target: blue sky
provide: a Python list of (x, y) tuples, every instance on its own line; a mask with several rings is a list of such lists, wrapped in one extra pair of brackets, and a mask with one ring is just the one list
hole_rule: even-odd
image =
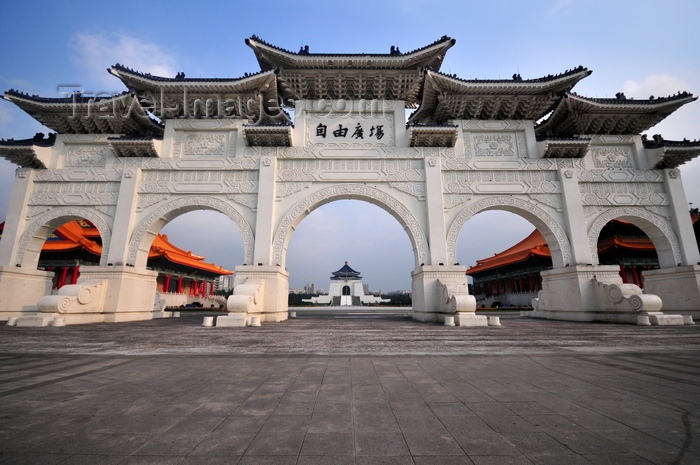
[[(700, 94), (700, 62), (698, 58), (700, 3), (696, 0), (645, 1), (641, 0), (550, 0), (467, 2), (449, 1), (328, 1), (188, 2), (183, 5), (165, 1), (71, 2), (4, 0), (0, 6), (0, 90), (14, 89), (50, 97), (59, 97), (58, 85), (75, 85), (87, 91), (122, 92), (124, 86), (105, 69), (118, 62), (142, 72), (171, 76), (182, 70), (189, 77), (236, 77), (259, 70), (253, 53), (243, 42), (254, 33), (270, 43), (295, 51), (307, 44), (312, 52), (385, 53), (393, 44), (405, 52), (427, 45), (445, 34), (458, 41), (448, 53), (441, 70), (466, 78), (507, 78), (518, 72), (525, 79), (555, 74), (582, 64), (594, 72), (575, 87), (577, 93), (592, 97), (611, 97), (622, 90), (628, 97), (666, 96), (682, 90)], [(312, 282), (327, 289), (329, 275), (348, 260), (374, 290), (409, 289), (413, 258), (407, 235), (389, 214), (371, 205), (353, 200), (324, 205), (304, 220), (291, 239), (287, 263), (292, 288)], [(217, 214), (192, 213), (175, 220), (165, 228), (173, 243), (230, 268), (240, 263), (244, 254), (236, 226)], [(458, 247), (458, 260), (466, 265), (508, 247), (533, 230), (528, 222), (499, 213), (478, 215), (463, 227)], [(666, 139), (700, 138), (700, 101), (680, 109), (648, 133), (661, 133)], [(0, 138), (25, 138), (47, 130), (9, 102), (0, 102)], [(700, 159), (681, 167), (688, 200), (700, 207)], [(0, 158), (0, 220), (5, 218), (15, 166)]]

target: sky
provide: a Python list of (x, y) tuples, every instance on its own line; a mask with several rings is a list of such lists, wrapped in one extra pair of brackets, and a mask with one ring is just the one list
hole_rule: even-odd
[[(0, 7), (0, 91), (14, 89), (47, 97), (61, 97), (66, 85), (88, 92), (120, 93), (125, 87), (105, 70), (116, 62), (142, 72), (173, 77), (181, 70), (189, 77), (237, 77), (260, 70), (253, 53), (243, 40), (255, 34), (270, 43), (294, 51), (308, 44), (312, 53), (387, 53), (392, 44), (407, 53), (447, 35), (457, 40), (443, 62), (442, 71), (462, 78), (505, 79), (518, 72), (525, 80), (559, 73), (582, 64), (594, 73), (576, 85), (574, 92), (589, 97), (612, 97), (620, 91), (635, 99), (672, 95), (681, 90), (700, 94), (700, 62), (698, 58), (700, 3), (696, 0), (555, 0), (425, 1), (409, 0), (333, 2), (325, 1), (188, 2), (125, 0), (118, 2), (73, 1), (69, 2), (4, 0)], [(339, 201), (322, 206), (301, 222), (290, 241), (287, 258), (291, 289), (310, 283), (327, 290), (330, 275), (348, 261), (373, 291), (409, 290), (414, 260), (409, 238), (394, 218), (378, 207), (358, 201)], [(230, 220), (215, 212), (193, 212), (175, 219), (163, 229), (173, 243), (230, 269), (243, 262), (241, 234)], [(487, 212), (477, 215), (464, 226), (458, 241), (457, 260), (467, 266), (511, 246), (534, 229), (527, 221), (506, 212)], [(673, 140), (700, 138), (700, 101), (680, 109), (648, 132)], [(9, 102), (0, 101), (0, 138), (24, 139), (38, 132), (51, 132)], [(688, 201), (700, 207), (700, 158), (680, 167)], [(0, 222), (6, 217), (15, 166), (0, 158)]]

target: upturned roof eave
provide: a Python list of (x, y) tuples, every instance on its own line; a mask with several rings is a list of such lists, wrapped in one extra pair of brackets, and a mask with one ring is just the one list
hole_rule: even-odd
[(262, 70), (277, 68), (310, 69), (394, 69), (399, 70), (430, 66), (435, 69), (440, 69), (446, 51), (457, 42), (453, 39), (445, 36), (432, 44), (406, 53), (390, 54), (373, 54), (369, 53), (353, 54), (334, 54), (314, 53), (302, 54), (289, 51), (265, 42), (255, 36), (245, 40), (246, 44), (252, 48)]

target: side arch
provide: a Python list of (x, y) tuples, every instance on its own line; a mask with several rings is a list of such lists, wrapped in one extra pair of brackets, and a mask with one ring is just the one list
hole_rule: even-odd
[(532, 202), (515, 197), (507, 196), (495, 196), (481, 199), (465, 207), (454, 220), (450, 226), (447, 241), (449, 263), (456, 263), (456, 246), (459, 233), (464, 225), (472, 216), (483, 211), (494, 210), (505, 210), (519, 215), (531, 222), (541, 233), (549, 246), (552, 256), (553, 268), (560, 268), (571, 264), (571, 249), (570, 242), (563, 227), (549, 214)]
[(230, 204), (220, 199), (204, 196), (189, 196), (179, 198), (164, 204), (151, 213), (139, 223), (132, 234), (129, 244), (128, 263), (141, 268), (146, 267), (148, 253), (153, 240), (163, 226), (179, 215), (196, 210), (211, 210), (219, 212), (227, 216), (238, 226), (242, 236), (244, 248), (245, 263), (252, 263), (253, 258), (254, 236), (251, 226), (239, 212)]
[(642, 208), (636, 207), (620, 207), (608, 209), (597, 217), (589, 229), (588, 236), (590, 250), (596, 264), (598, 264), (598, 240), (602, 229), (611, 220), (618, 219), (629, 222), (640, 228), (650, 239), (655, 246), (659, 262), (660, 268), (674, 267), (681, 263), (680, 245), (675, 234), (667, 222), (660, 217)]
[(33, 219), (20, 238), (16, 257), (16, 264), (32, 268), (37, 266), (43, 245), (51, 232), (66, 222), (79, 219), (87, 219), (99, 230), (102, 241), (102, 254), (100, 258), (100, 265), (105, 267), (111, 241), (111, 229), (108, 222), (95, 210), (79, 207), (66, 207), (53, 209)]
[(407, 233), (413, 247), (416, 267), (421, 263), (425, 263), (428, 256), (428, 246), (427, 239), (420, 224), (407, 207), (398, 200), (381, 190), (369, 186), (353, 184), (347, 184), (324, 188), (310, 195), (295, 205), (282, 219), (277, 228), (273, 242), (273, 257), (276, 263), (284, 267), (286, 262), (286, 250), (291, 237), (291, 233), (302, 220), (314, 210), (332, 201), (348, 199), (361, 200), (377, 205), (393, 216), (402, 226)]

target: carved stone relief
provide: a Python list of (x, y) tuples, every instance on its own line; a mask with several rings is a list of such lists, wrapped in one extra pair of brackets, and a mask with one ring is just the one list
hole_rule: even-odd
[(276, 198), (280, 199), (301, 191), (310, 187), (312, 183), (308, 182), (279, 182), (276, 186)]
[(426, 194), (425, 183), (408, 183), (390, 182), (389, 185), (394, 188), (401, 191), (409, 194), (421, 200), (425, 200)]
[(116, 205), (119, 192), (119, 184), (115, 183), (94, 182), (88, 183), (45, 183), (41, 182), (35, 184), (35, 189), (29, 200), (29, 205)]
[(582, 203), (585, 205), (668, 205), (668, 199), (662, 183), (635, 182), (627, 183), (580, 183), (579, 188), (581, 193)]
[(631, 148), (622, 146), (614, 146), (612, 147), (591, 147), (591, 153), (595, 168), (603, 168), (607, 169), (618, 168), (635, 168), (632, 156)]
[(608, 170), (606, 169), (592, 169), (590, 170), (578, 170), (578, 177), (580, 181), (589, 182), (663, 182), (663, 176), (661, 171), (657, 170), (645, 170), (623, 169)]
[(424, 172), (422, 160), (350, 159), (293, 159), (291, 160), (279, 160), (278, 180), (288, 182), (337, 181), (381, 181), (385, 182), (394, 181), (424, 181)]
[(40, 170), (36, 171), (35, 178), (36, 181), (73, 182), (78, 182), (89, 181), (93, 182), (100, 181), (121, 181), (122, 172), (114, 169), (94, 168), (73, 168), (71, 169), (49, 170)]
[(494, 171), (449, 171), (443, 173), (444, 193), (559, 193), (561, 188), (555, 171)]
[(184, 171), (167, 171), (163, 170), (155, 171), (144, 171), (139, 191), (141, 193), (256, 193), (258, 188), (258, 173), (254, 171), (196, 171), (192, 170)]
[(527, 153), (526, 140), (524, 132), (520, 131), (516, 132), (474, 132), (466, 131), (463, 134), (464, 148), (464, 157), (468, 158), (475, 157), (497, 158), (501, 159), (506, 158), (521, 158), (526, 157)]
[(64, 167), (105, 167), (106, 154), (109, 150), (104, 146), (95, 147), (85, 146), (72, 147), (66, 146), (64, 153)]

